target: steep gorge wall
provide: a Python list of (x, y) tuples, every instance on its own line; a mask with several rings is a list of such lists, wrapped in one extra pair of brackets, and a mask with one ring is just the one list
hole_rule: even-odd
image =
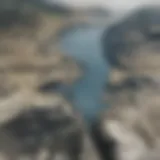
[(104, 136), (114, 140), (117, 146), (115, 151), (116, 159), (127, 160), (159, 159), (160, 156), (159, 151), (159, 144), (160, 136), (159, 132), (160, 102), (160, 64), (160, 50), (159, 46), (160, 42), (160, 21), (159, 17), (160, 13), (158, 7), (154, 6), (146, 8), (142, 8), (131, 15), (123, 21), (112, 27), (109, 30), (104, 37), (104, 45), (106, 57), (111, 65), (110, 77), (106, 87), (106, 101), (110, 107), (103, 112), (100, 119), (101, 123), (101, 130)]
[[(10, 12), (6, 9), (5, 12), (0, 12), (0, 18), (7, 17), (6, 21), (0, 21), (0, 102), (0, 153), (0, 159), (5, 160), (9, 158), (16, 159), (26, 158), (31, 159), (35, 158), (42, 159), (47, 159), (49, 157), (53, 159), (61, 158), (77, 160), (82, 159), (88, 160), (92, 159), (98, 160), (99, 158), (95, 148), (84, 126), (84, 123), (73, 108), (72, 104), (65, 99), (61, 94), (53, 89), (52, 93), (43, 90), (42, 87), (50, 83), (55, 84), (70, 85), (80, 78), (83, 73), (76, 62), (69, 57), (63, 55), (56, 44), (57, 32), (62, 28), (69, 23), (64, 16), (53, 16), (50, 14), (31, 8), (34, 12), (30, 12), (23, 6), (26, 11), (17, 9)], [(33, 147), (36, 150), (28, 150)], [(47, 125), (52, 124), (51, 128)], [(41, 139), (37, 139), (40, 135)], [(15, 18), (13, 22), (14, 15)]]

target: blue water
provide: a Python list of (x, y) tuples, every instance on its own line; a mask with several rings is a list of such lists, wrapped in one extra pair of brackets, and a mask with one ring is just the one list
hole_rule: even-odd
[(66, 34), (65, 34), (61, 40), (61, 46), (63, 49), (65, 54), (72, 57), (73, 58), (80, 64), (81, 64), (84, 69), (84, 76), (78, 81), (74, 85), (71, 89), (72, 91), (73, 97), (73, 101), (77, 110), (84, 116), (85, 121), (89, 124), (95, 120), (97, 118), (98, 114), (102, 108), (106, 107), (106, 103), (105, 105), (102, 100), (103, 99), (104, 87), (106, 83), (107, 79), (108, 70), (108, 66), (103, 56), (100, 41), (101, 36), (104, 29), (102, 28), (79, 28), (70, 32)]

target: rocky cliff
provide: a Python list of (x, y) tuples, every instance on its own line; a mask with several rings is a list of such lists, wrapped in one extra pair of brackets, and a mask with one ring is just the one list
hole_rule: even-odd
[(110, 77), (106, 87), (106, 96), (105, 94), (106, 101), (110, 107), (103, 112), (100, 121), (100, 129), (107, 141), (109, 136), (116, 144), (115, 154), (116, 154), (115, 159), (124, 160), (141, 160), (145, 159), (150, 160), (155, 160), (160, 158), (159, 149), (159, 141), (160, 133), (159, 135), (160, 119), (159, 121), (160, 113), (160, 101), (159, 103), (160, 93), (159, 84), (160, 68), (159, 64), (160, 60), (160, 48), (158, 47), (160, 43), (160, 9), (156, 6), (147, 6), (130, 15), (125, 19), (110, 28), (104, 35), (103, 41), (105, 54), (106, 57), (111, 66)]
[[(57, 160), (62, 159), (71, 159), (76, 160), (83, 159), (87, 160), (92, 159), (98, 160), (99, 158), (93, 145), (80, 115), (78, 116), (71, 103), (64, 98), (61, 93), (57, 92), (54, 88), (57, 84), (71, 85), (83, 74), (77, 63), (70, 58), (63, 55), (56, 44), (56, 35), (58, 31), (67, 24), (67, 20), (62, 16), (58, 17), (38, 9), (32, 6), (28, 8), (28, 3), (26, 4), (22, 2), (23, 9), (13, 5), (9, 8), (2, 7), (0, 11), (0, 93), (0, 152), (1, 150), (0, 159), (21, 159), (25, 158), (32, 159), (45, 159), (49, 158)], [(52, 94), (44, 87), (51, 83), (51, 87), (53, 87)], [(9, 4), (4, 2), (4, 6)], [(18, 2), (13, 0), (12, 2)]]

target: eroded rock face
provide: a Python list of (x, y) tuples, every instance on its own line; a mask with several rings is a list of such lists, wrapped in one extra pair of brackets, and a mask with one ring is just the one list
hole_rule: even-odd
[(160, 135), (159, 128), (160, 121), (158, 117), (160, 117), (160, 100), (159, 102), (160, 94), (160, 82), (159, 84), (160, 76), (160, 50), (159, 46), (160, 42), (160, 6), (146, 6), (136, 11), (110, 28), (104, 35), (103, 42), (105, 54), (106, 57), (111, 66), (111, 69), (108, 82), (107, 82), (105, 98), (109, 107), (103, 111), (100, 120), (99, 132), (101, 132), (103, 139), (106, 139), (106, 143), (110, 139), (114, 141), (116, 145), (115, 150), (115, 159), (120, 160), (156, 160), (160, 158), (159, 149), (159, 142)]
[[(68, 85), (72, 84), (80, 77), (82, 73), (78, 65), (70, 58), (63, 55), (60, 51), (56, 44), (52, 45), (52, 40), (54, 43), (54, 38), (58, 30), (66, 24), (64, 17), (54, 18), (46, 13), (41, 12), (36, 9), (35, 12), (27, 12), (28, 10), (23, 6), (26, 12), (21, 11), (17, 8), (12, 12), (5, 8), (2, 13), (0, 8), (0, 19), (4, 16), (15, 17), (14, 22), (11, 18), (6, 21), (0, 21), (0, 48), (0, 127), (0, 158), (3, 160), (12, 159), (16, 160), (21, 159), (40, 159), (44, 160), (48, 159), (61, 160), (98, 160), (99, 158), (88, 134), (80, 117), (75, 112), (71, 104), (59, 93), (53, 90), (52, 94), (48, 91), (46, 86), (51, 84), (51, 87), (57, 84), (61, 84)], [(30, 17), (30, 13), (35, 13)]]
[[(46, 86), (50, 83), (53, 90), (59, 84), (69, 85), (73, 83), (81, 76), (82, 72), (77, 63), (70, 58), (63, 55), (57, 46), (54, 42), (55, 35), (60, 27), (63, 26), (66, 22), (63, 16), (57, 19), (46, 13), (39, 10), (28, 3), (25, 0), (20, 2), (15, 0), (10, 0), (1, 2), (5, 7), (0, 6), (0, 11), (4, 11), (0, 15), (6, 16), (4, 15), (15, 16), (22, 16), (22, 18), (12, 22), (12, 24), (8, 22), (6, 27), (0, 26), (0, 91), (0, 102), (4, 103), (8, 103), (17, 97), (23, 101), (28, 98), (24, 98), (29, 94), (35, 96), (40, 94), (46, 96), (48, 90)], [(7, 5), (18, 2), (22, 5), (12, 5), (8, 8)], [(14, 14), (9, 11), (15, 10), (17, 12)], [(4, 25), (4, 22), (0, 20), (0, 24)], [(21, 23), (22, 20), (27, 23)], [(20, 10), (23, 8), (25, 10)], [(33, 98), (30, 96), (31, 100)], [(52, 42), (54, 43), (52, 46)], [(45, 89), (45, 93), (43, 92)]]
[(68, 113), (60, 106), (47, 108), (47, 105), (42, 108), (31, 107), (31, 109), (24, 111), (20, 113), (15, 117), (6, 123), (1, 126), (1, 153), (3, 153), (11, 159), (19, 159), (25, 157), (30, 159), (37, 158), (44, 159), (51, 158), (55, 159), (59, 157), (62, 159), (79, 159), (79, 155), (81, 154), (83, 141), (82, 137), (83, 135), (81, 129), (76, 120), (72, 115)]
[(160, 31), (160, 10), (160, 6), (146, 6), (136, 11), (125, 18), (119, 22), (110, 27), (104, 34), (102, 42), (103, 43), (104, 53), (107, 60), (111, 65), (111, 66), (120, 68), (130, 70), (136, 67), (136, 68), (147, 67), (151, 69), (152, 68), (159, 67), (159, 53)]
[[(44, 38), (44, 42), (42, 42), (43, 39), (39, 41), (36, 36), (34, 39), (27, 37), (28, 35), (24, 29), (22, 33), (16, 28), (18, 30), (16, 31), (13, 29), (4, 31), (0, 35), (1, 40), (0, 41), (0, 55), (1, 59), (0, 72), (0, 78), (2, 77), (6, 79), (5, 83), (7, 83), (8, 79), (16, 85), (20, 85), (34, 88), (39, 87), (45, 83), (53, 81), (56, 82), (60, 82), (63, 84), (70, 84), (77, 80), (81, 76), (81, 71), (76, 63), (76, 62), (60, 53), (60, 52), (55, 46), (51, 49), (46, 43), (45, 36)], [(43, 45), (43, 47), (47, 46), (43, 54), (40, 49)], [(38, 29), (39, 33), (43, 32), (43, 29)], [(44, 25), (50, 26), (50, 24), (44, 23)], [(43, 38), (42, 34), (39, 38)], [(47, 31), (47, 27), (45, 30)], [(38, 30), (36, 33), (38, 34)], [(19, 35), (15, 35), (18, 33)]]
[(141, 93), (146, 92), (146, 93), (151, 92), (155, 93), (154, 92), (157, 88), (159, 85), (159, 83), (153, 79), (150, 78), (145, 76), (132, 76), (125, 79), (120, 83), (114, 84), (116, 83), (108, 83), (106, 86), (106, 91), (105, 93), (106, 101), (109, 105), (113, 106), (114, 104), (117, 105), (129, 105), (136, 104), (137, 102), (137, 98), (142, 96)]
[[(13, 22), (12, 28), (9, 22), (6, 27), (0, 27), (0, 93), (0, 108), (2, 116), (1, 117), (2, 121), (6, 120), (16, 112), (26, 106), (30, 105), (30, 103), (40, 103), (44, 102), (44, 106), (46, 106), (48, 102), (56, 105), (56, 101), (57, 97), (60, 102), (63, 98), (59, 96), (56, 92), (52, 95), (48, 94), (46, 90), (43, 93), (43, 86), (47, 85), (47, 84), (52, 82), (53, 84), (57, 83), (67, 85), (74, 83), (81, 75), (81, 71), (77, 64), (71, 59), (63, 55), (54, 44), (52, 48), (49, 42), (50, 39), (54, 39), (54, 35), (58, 29), (59, 26), (64, 24), (62, 17), (59, 21), (51, 18), (51, 16), (36, 9), (32, 8), (34, 12), (30, 12), (30, 8), (27, 12), (21, 12), (21, 8), (15, 6), (11, 9), (1, 9), (6, 12), (1, 14), (5, 16), (7, 14), (14, 16), (18, 15), (24, 17)], [(26, 11), (29, 8), (24, 2), (21, 4)], [(16, 15), (15, 15), (9, 11), (16, 7)], [(23, 19), (27, 24), (22, 24), (21, 21)], [(29, 18), (31, 13), (36, 13), (33, 14), (31, 19)], [(28, 26), (28, 18), (31, 20)], [(13, 0), (11, 0), (11, 2), (18, 2)], [(1, 21), (2, 25), (5, 22)]]
[(44, 160), (50, 158), (48, 159), (61, 160), (92, 160), (90, 159), (98, 160), (98, 154), (97, 156), (91, 141), (87, 135), (87, 133), (77, 117), (73, 116), (74, 114), (70, 111), (66, 107), (60, 106), (55, 106), (49, 107), (45, 106), (41, 107), (33, 106), (29, 109), (24, 110), (20, 112), (14, 117), (5, 123), (0, 127), (0, 150), (1, 154), (0, 155), (3, 160), (10, 159), (40, 159)]
[(80, 116), (72, 107), (72, 105), (65, 100), (60, 94), (55, 93), (51, 94), (45, 93), (39, 93), (31, 91), (23, 91), (23, 92), (15, 94), (10, 98), (1, 100), (0, 106), (0, 155), (2, 160), (11, 159), (21, 159), (25, 158), (30, 159), (40, 159), (44, 160), (50, 158), (55, 160), (59, 159), (68, 160), (74, 159), (75, 160), (92, 160), (99, 160), (99, 156), (90, 137)]
[(159, 159), (160, 156), (159, 151), (160, 134), (159, 130), (160, 126), (159, 120), (160, 114), (160, 108), (159, 110), (160, 103), (159, 99), (160, 95), (160, 87), (159, 82), (153, 80), (147, 77), (138, 77), (134, 78), (130, 77), (130, 78), (124, 80), (124, 83), (111, 85), (113, 84), (108, 85), (107, 96), (107, 103), (111, 106), (102, 113), (100, 120), (100, 125), (99, 129), (103, 137), (108, 141), (108, 139), (113, 140), (116, 145), (115, 150), (115, 155), (116, 155), (115, 159), (122, 160), (141, 160), (145, 159), (145, 158), (149, 160), (153, 159), (154, 160)]

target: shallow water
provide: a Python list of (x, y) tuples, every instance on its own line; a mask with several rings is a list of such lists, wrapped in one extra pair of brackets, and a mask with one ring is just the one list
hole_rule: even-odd
[(64, 55), (65, 54), (72, 57), (73, 58), (80, 64), (84, 67), (84, 76), (73, 86), (70, 89), (73, 95), (73, 101), (75, 105), (77, 110), (83, 115), (86, 121), (86, 122), (90, 123), (95, 120), (100, 110), (104, 107), (106, 107), (106, 103), (105, 105), (102, 100), (103, 99), (104, 87), (107, 80), (108, 68), (108, 66), (103, 56), (102, 51), (100, 40), (102, 34), (104, 30), (104, 27), (100, 28), (93, 27), (90, 27), (86, 28), (79, 28), (75, 29), (64, 35), (61, 39), (61, 46), (64, 51)]

